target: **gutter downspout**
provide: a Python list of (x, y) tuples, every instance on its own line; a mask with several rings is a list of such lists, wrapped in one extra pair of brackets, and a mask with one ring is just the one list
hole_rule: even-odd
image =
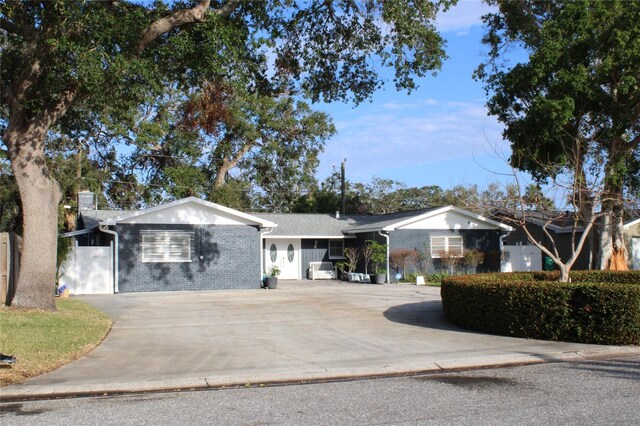
[(118, 275), (119, 267), (119, 254), (118, 256), (119, 248), (119, 237), (117, 231), (109, 230), (105, 225), (100, 225), (99, 228), (100, 231), (114, 236), (114, 284), (113, 286), (114, 290), (114, 294), (119, 293), (119, 273)]
[(386, 234), (381, 231), (378, 231), (378, 234), (386, 239), (386, 279), (387, 283), (390, 283), (390, 274), (389, 269), (390, 265), (389, 262), (390, 242), (388, 231)]
[[(275, 229), (272, 228), (266, 228), (266, 231), (263, 233), (261, 233), (260, 244), (260, 262), (261, 266), (260, 267), (261, 271), (260, 278), (260, 282), (262, 283), (263, 276), (266, 272), (265, 268), (264, 255), (264, 249), (263, 244), (264, 240), (264, 236), (270, 233)], [(260, 228), (263, 229), (265, 228)]]

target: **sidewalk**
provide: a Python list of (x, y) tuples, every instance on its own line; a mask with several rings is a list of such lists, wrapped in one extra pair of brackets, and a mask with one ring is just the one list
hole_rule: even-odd
[(105, 311), (114, 321), (113, 329), (103, 344), (86, 356), (53, 372), (28, 380), (23, 384), (0, 389), (1, 401), (76, 395), (89, 395), (268, 384), (282, 382), (297, 382), (433, 372), (471, 368), (619, 356), (640, 355), (640, 348), (540, 341), (482, 334), (458, 328), (448, 323), (442, 311), (438, 288), (403, 285), (374, 285), (308, 281), (304, 282), (281, 282), (277, 290), (231, 290), (227, 291), (127, 294), (79, 297)]

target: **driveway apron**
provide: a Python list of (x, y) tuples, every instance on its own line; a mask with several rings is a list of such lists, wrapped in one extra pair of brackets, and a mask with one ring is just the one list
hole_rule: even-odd
[(113, 327), (105, 341), (88, 355), (53, 372), (29, 380), (24, 384), (3, 389), (10, 393), (51, 393), (159, 389), (256, 383), (286, 380), (304, 380), (398, 373), (557, 359), (585, 352), (605, 352), (625, 349), (615, 347), (529, 340), (476, 333), (453, 326), (444, 317), (438, 288), (403, 285), (377, 285), (330, 282), (281, 282), (276, 290), (235, 290), (191, 292), (136, 293), (77, 297), (96, 306), (111, 316), (114, 322)]

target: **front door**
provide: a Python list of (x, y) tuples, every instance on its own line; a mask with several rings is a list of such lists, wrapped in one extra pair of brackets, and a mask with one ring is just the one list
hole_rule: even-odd
[(265, 242), (265, 268), (267, 275), (275, 264), (280, 270), (279, 278), (284, 279), (300, 279), (299, 267), (300, 263), (300, 240), (290, 239), (292, 240), (278, 239), (267, 239)]

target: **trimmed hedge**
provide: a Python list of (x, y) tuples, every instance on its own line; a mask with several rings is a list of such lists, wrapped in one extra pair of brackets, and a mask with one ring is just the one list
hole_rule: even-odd
[(640, 271), (575, 271), (570, 274), (572, 283), (558, 283), (559, 272), (526, 272), (448, 276), (442, 280), (441, 294), (444, 311), (449, 321), (466, 328), (496, 334), (528, 338), (602, 344), (640, 344)]

